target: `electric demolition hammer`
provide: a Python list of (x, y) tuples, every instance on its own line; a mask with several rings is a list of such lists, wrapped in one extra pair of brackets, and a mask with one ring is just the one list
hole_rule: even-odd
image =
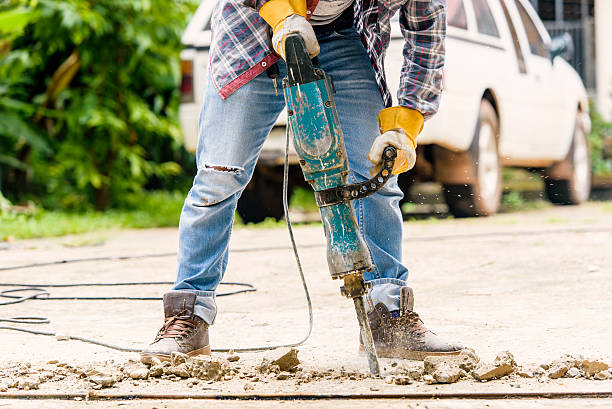
[(344, 284), (341, 288), (341, 294), (353, 300), (371, 373), (375, 376), (380, 376), (380, 368), (364, 306), (363, 297), (372, 286), (363, 280), (363, 274), (372, 268), (369, 251), (359, 231), (351, 201), (369, 196), (381, 188), (390, 177), (397, 152), (393, 146), (386, 147), (383, 153), (383, 166), (372, 179), (356, 184), (347, 184), (349, 169), (343, 136), (333, 96), (334, 90), (332, 80), (325, 72), (313, 65), (301, 37), (296, 34), (288, 37), (285, 42), (287, 77), (282, 80), (287, 110), (289, 128), (304, 176), (314, 190), (327, 240), (327, 257), (330, 273), (333, 279), (343, 279)]

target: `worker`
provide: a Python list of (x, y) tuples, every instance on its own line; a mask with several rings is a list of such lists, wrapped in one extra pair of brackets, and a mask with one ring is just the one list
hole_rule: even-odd
[[(336, 91), (335, 101), (345, 140), (350, 169), (349, 182), (355, 183), (367, 180), (381, 163), (382, 150), (389, 144), (399, 149), (393, 175), (412, 169), (416, 159), (416, 139), (426, 119), (435, 114), (439, 104), (444, 56), (445, 24), (445, 0), (271, 0), (219, 0), (215, 7), (211, 24), (210, 64), (199, 123), (197, 155), (197, 173), (182, 210), (179, 227), (178, 271), (174, 288), (163, 296), (165, 321), (151, 345), (142, 351), (141, 360), (147, 364), (154, 357), (167, 361), (175, 351), (192, 356), (211, 353), (208, 331), (216, 317), (215, 291), (225, 272), (229, 253), (228, 246), (238, 199), (252, 176), (262, 145), (286, 103), (265, 71), (277, 63), (281, 78), (287, 75), (284, 60), (284, 40), (294, 32), (301, 36), (311, 57), (318, 56), (320, 67), (332, 76)], [(374, 285), (364, 300), (379, 357), (422, 359), (428, 355), (459, 354), (461, 347), (443, 340), (426, 328), (413, 308), (413, 292), (407, 285), (408, 270), (402, 262), (402, 219), (399, 202), (403, 194), (394, 175), (381, 190), (373, 195), (353, 202), (360, 230), (369, 249), (374, 267), (363, 277)], [(404, 38), (403, 61), (396, 107), (392, 103), (383, 65), (386, 50), (390, 40), (390, 19), (397, 11)], [(271, 40), (268, 34), (268, 25), (272, 28)]]

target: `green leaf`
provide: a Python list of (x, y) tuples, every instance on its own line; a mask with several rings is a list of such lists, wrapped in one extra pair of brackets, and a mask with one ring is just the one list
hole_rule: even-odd
[(24, 163), (15, 158), (2, 154), (0, 154), (0, 164), (4, 164), (9, 166), (10, 167), (19, 169), (23, 170), (27, 170), (28, 166)]
[(8, 137), (17, 141), (24, 141), (35, 149), (36, 149), (44, 153), (51, 153), (51, 149), (46, 141), (34, 129), (17, 114), (12, 112), (2, 113), (0, 117), (0, 134)]
[(33, 19), (37, 17), (40, 13), (24, 7), (21, 7), (0, 12), (0, 32), (11, 35), (19, 35), (23, 31), (24, 27), (30, 23)]

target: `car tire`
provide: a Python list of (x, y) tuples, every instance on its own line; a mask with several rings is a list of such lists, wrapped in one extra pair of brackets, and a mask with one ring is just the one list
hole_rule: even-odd
[(251, 180), (243, 192), (237, 204), (237, 211), (244, 223), (258, 223), (263, 221), (267, 218), (273, 218), (278, 221), (284, 216), (284, 212), (282, 200), (282, 168), (280, 172), (273, 168), (267, 168), (258, 165)]
[(458, 218), (467, 217), (488, 216), (497, 213), (500, 207), (502, 191), (502, 167), (498, 147), (499, 124), (495, 110), (489, 100), (481, 100), (478, 119), (473, 140), (468, 152), (471, 159), (467, 166), (471, 166), (469, 173), (474, 175), (472, 183), (458, 184), (443, 184), (443, 193), (450, 212), (453, 216)]
[(587, 136), (581, 124), (579, 117), (577, 115), (572, 142), (568, 153), (564, 159), (547, 169), (544, 176), (546, 196), (553, 204), (562, 205), (576, 205), (585, 202), (589, 198), (591, 187), (591, 165), (589, 153)]

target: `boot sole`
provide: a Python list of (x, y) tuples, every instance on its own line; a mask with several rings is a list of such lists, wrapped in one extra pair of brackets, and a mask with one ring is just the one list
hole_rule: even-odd
[[(141, 353), (140, 361), (144, 364), (151, 364), (153, 358), (157, 358), (162, 362), (169, 362), (171, 359), (171, 355), (161, 354), (145, 353)], [(211, 355), (211, 346), (207, 346), (202, 348), (186, 353), (187, 357), (192, 357), (200, 355)]]
[[(428, 356), (448, 356), (459, 355), (462, 350), (451, 351), (447, 352), (439, 352), (417, 351), (408, 350), (400, 348), (395, 348), (391, 347), (387, 348), (381, 348), (377, 347), (376, 349), (377, 357), (382, 358), (389, 358), (404, 359), (422, 361)], [(365, 350), (362, 344), (359, 347), (359, 355), (365, 355)]]

